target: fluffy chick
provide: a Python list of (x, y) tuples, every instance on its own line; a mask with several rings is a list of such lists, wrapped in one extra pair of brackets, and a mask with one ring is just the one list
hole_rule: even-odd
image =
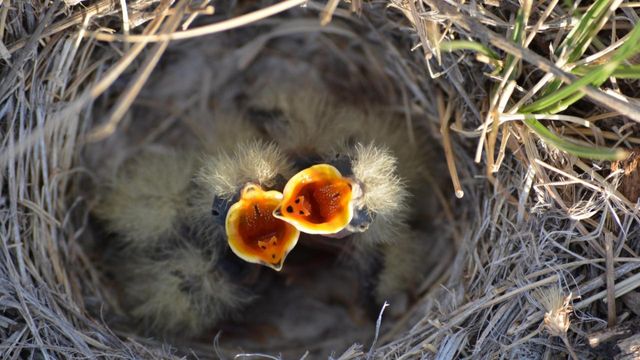
[[(261, 267), (241, 260), (230, 251), (225, 230), (225, 220), (230, 206), (241, 198), (241, 191), (249, 182), (258, 188), (270, 189), (291, 174), (291, 165), (275, 146), (256, 139), (251, 129), (242, 130), (241, 119), (234, 119), (233, 131), (220, 131), (209, 140), (221, 144), (230, 143), (229, 137), (236, 139), (231, 152), (222, 150), (201, 154), (191, 151), (162, 154), (145, 154), (129, 162), (106, 187), (103, 198), (94, 213), (104, 226), (112, 235), (107, 263), (122, 292), (122, 302), (130, 314), (151, 333), (193, 335), (230, 316), (249, 303), (265, 278), (256, 276)], [(231, 124), (231, 119), (219, 120)]]
[[(427, 271), (423, 258), (429, 248), (424, 235), (408, 225), (420, 218), (424, 202), (429, 202), (431, 198), (429, 187), (424, 185), (424, 168), (427, 161), (427, 143), (419, 131), (415, 132), (415, 144), (410, 141), (405, 123), (374, 107), (363, 109), (344, 104), (330, 97), (321, 89), (312, 89), (304, 92), (294, 91), (276, 92), (266, 91), (258, 99), (250, 112), (274, 142), (295, 161), (297, 171), (305, 174), (298, 179), (307, 179), (315, 175), (304, 172), (318, 164), (330, 164), (359, 191), (352, 220), (345, 232), (324, 235), (341, 237), (348, 235), (354, 248), (350, 259), (356, 263), (365, 277), (364, 282), (374, 281), (372, 292), (379, 301), (390, 298), (393, 293), (415, 287)], [(313, 191), (301, 192), (299, 196), (291, 196), (288, 203), (287, 187), (295, 187), (289, 183), (285, 186), (282, 214), (287, 212), (286, 206), (291, 205), (290, 210), (301, 215), (309, 210), (301, 207), (299, 201), (308, 201), (300, 196), (308, 197)], [(335, 203), (327, 202), (329, 208), (338, 207)]]
[(243, 263), (230, 264), (229, 262), (242, 261), (222, 251), (207, 251), (184, 240), (174, 240), (172, 244), (167, 244), (162, 248), (149, 249), (145, 251), (123, 252), (113, 269), (116, 279), (121, 286), (123, 303), (130, 314), (146, 332), (159, 334), (188, 336), (195, 335), (214, 325), (219, 321), (234, 315), (254, 299), (254, 292), (247, 287), (252, 284), (243, 283), (241, 279), (253, 277)]
[(238, 256), (246, 261), (266, 265), (278, 271), (282, 268), (287, 255), (297, 243), (299, 232), (291, 225), (272, 216), (272, 212), (279, 203), (282, 196), (278, 191), (264, 191), (272, 189), (281, 189), (286, 179), (291, 175), (292, 167), (288, 160), (275, 145), (259, 142), (240, 143), (233, 155), (222, 153), (210, 161), (206, 161), (199, 170), (195, 181), (198, 189), (191, 196), (193, 207), (191, 213), (192, 223), (204, 223), (213, 215), (214, 223), (225, 226), (227, 239), (232, 251)]
[[(406, 128), (399, 125), (398, 120), (373, 109), (362, 110), (340, 103), (320, 90), (310, 90), (303, 92), (265, 93), (259, 96), (253, 111), (264, 130), (295, 163), (297, 172), (317, 164), (328, 164), (336, 168), (342, 176), (349, 179), (358, 186), (355, 203), (354, 221), (349, 232), (363, 232), (362, 240), (375, 243), (391, 241), (396, 237), (398, 228), (407, 221), (414, 200), (409, 197), (415, 188), (419, 188), (425, 157), (421, 149), (422, 139), (416, 144), (409, 143)], [(285, 188), (285, 201), (287, 196)]]
[(187, 195), (198, 160), (197, 154), (190, 152), (178, 153), (170, 152), (163, 154), (145, 153), (125, 163), (112, 180), (100, 191), (105, 194), (93, 212), (103, 223), (107, 231), (117, 235), (120, 242), (129, 247), (142, 248), (156, 245), (160, 239), (176, 236), (179, 224), (185, 220), (183, 215), (188, 207)]

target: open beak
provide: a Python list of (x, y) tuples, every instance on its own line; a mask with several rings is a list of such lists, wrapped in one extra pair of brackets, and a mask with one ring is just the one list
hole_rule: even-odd
[(261, 264), (272, 268), (277, 271), (281, 270), (286, 257), (297, 243), (299, 236), (299, 231), (292, 225), (273, 216), (273, 212), (279, 205), (283, 197), (279, 191), (263, 191), (260, 186), (249, 183), (242, 189), (240, 199), (230, 207), (226, 217), (225, 225), (228, 242), (233, 252), (242, 259), (248, 262)]
[(273, 212), (274, 217), (281, 219), (294, 226), (300, 231), (305, 233), (326, 235), (339, 234), (351, 221), (354, 215), (353, 206), (354, 193), (352, 181), (342, 176), (336, 168), (327, 164), (318, 164), (301, 171), (292, 177), (287, 183), (283, 191), (283, 198), (281, 204)]

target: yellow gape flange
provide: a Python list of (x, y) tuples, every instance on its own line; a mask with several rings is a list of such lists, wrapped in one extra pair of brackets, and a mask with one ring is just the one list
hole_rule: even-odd
[(281, 205), (273, 211), (275, 217), (295, 226), (301, 232), (312, 234), (336, 234), (343, 230), (351, 221), (353, 217), (353, 186), (351, 181), (343, 176), (335, 167), (327, 164), (318, 164), (301, 171), (292, 177), (287, 183), (283, 191), (283, 199)]
[(280, 204), (283, 197), (279, 191), (263, 191), (260, 186), (250, 183), (245, 186), (241, 192), (240, 200), (231, 206), (226, 217), (225, 225), (228, 242), (233, 252), (242, 259), (248, 262), (261, 264), (272, 268), (277, 271), (281, 270), (286, 257), (297, 243), (299, 236), (299, 231), (292, 225), (273, 216), (273, 212)]

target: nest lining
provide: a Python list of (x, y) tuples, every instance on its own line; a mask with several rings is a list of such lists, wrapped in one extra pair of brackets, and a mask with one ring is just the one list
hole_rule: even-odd
[[(309, 91), (313, 81), (300, 81), (289, 68), (292, 63), (300, 74), (322, 79), (308, 58), (286, 54), (291, 47), (314, 48), (315, 36), (284, 38), (271, 44), (268, 49), (273, 53), (256, 59), (246, 68), (224, 68), (227, 58), (236, 58), (240, 52), (234, 45), (252, 37), (251, 33), (237, 33), (238, 40), (218, 49), (212, 48), (211, 41), (192, 41), (167, 51), (167, 61), (159, 64), (163, 70), (152, 77), (140, 97), (150, 104), (163, 103), (181, 109), (181, 121), (157, 138), (150, 150), (160, 154), (199, 143), (205, 146), (222, 146), (227, 152), (237, 147), (236, 140), (222, 139), (223, 144), (205, 139), (197, 139), (197, 135), (223, 133), (222, 137), (233, 139), (245, 129), (233, 114), (237, 112), (235, 102), (249, 108), (248, 117), (261, 117), (266, 112), (295, 114), (302, 117), (301, 111), (309, 111), (317, 116), (340, 117), (346, 121), (363, 115), (329, 98), (319, 101), (315, 98), (327, 96), (320, 90)], [(293, 356), (304, 347), (314, 356), (325, 355), (346, 349), (355, 342), (363, 343), (370, 342), (375, 328), (374, 320), (378, 310), (372, 296), (358, 294), (359, 280), (346, 265), (349, 249), (336, 251), (336, 246), (320, 239), (310, 239), (312, 244), (304, 240), (288, 259), (284, 269), (276, 276), (259, 275), (276, 288), (268, 291), (253, 303), (240, 309), (239, 316), (220, 326), (223, 334), (220, 338), (221, 347), (242, 348), (247, 351), (276, 352)], [(240, 168), (230, 167), (230, 162), (238, 160), (224, 156), (210, 168), (206, 168), (197, 181), (221, 190), (217, 194), (235, 194), (238, 181), (221, 180), (216, 166), (233, 169), (231, 178), (245, 178)], [(360, 164), (355, 164), (353, 171), (371, 186), (395, 165), (387, 153), (374, 154), (369, 146), (360, 146), (360, 150), (364, 155), (378, 159), (379, 166), (369, 160), (368, 165), (376, 167), (369, 172)], [(132, 109), (135, 122), (116, 136), (132, 135), (132, 143), (136, 143), (137, 126), (144, 127), (166, 116), (165, 109), (150, 107)], [(190, 84), (183, 79), (178, 92), (168, 85), (204, 53), (216, 60), (199, 61), (199, 72), (213, 74), (208, 79), (194, 78)], [(376, 288), (384, 293), (396, 287), (395, 281), (414, 282), (422, 277), (422, 270), (415, 269), (417, 274), (400, 279), (396, 278), (406, 267), (402, 262), (392, 265), (396, 270), (381, 278), (382, 285)], [(135, 154), (146, 149), (128, 144), (110, 150), (108, 140), (95, 149), (103, 155), (97, 162), (103, 165), (114, 152)], [(390, 198), (405, 197), (403, 193), (394, 194), (392, 186), (386, 196), (371, 191), (365, 200), (371, 209), (386, 208), (400, 210), (380, 202)], [(324, 135), (293, 132), (287, 135), (293, 143), (286, 146), (296, 147), (295, 141), (305, 142), (308, 137)], [(398, 316), (410, 300), (399, 297), (386, 317), (391, 321), (393, 310)], [(417, 244), (412, 248), (396, 247), (397, 252), (423, 253), (427, 250)], [(389, 109), (381, 104), (365, 103), (367, 94), (363, 94), (360, 101), (373, 113), (374, 108)], [(341, 63), (331, 54), (317, 50), (316, 60), (320, 55), (337, 66)], [(205, 106), (194, 106), (185, 94), (200, 94), (197, 101)], [(144, 175), (150, 179), (171, 169), (165, 167)], [(441, 258), (434, 253), (431, 261), (428, 256), (420, 260), (422, 267)], [(402, 167), (415, 166), (410, 162), (423, 161), (412, 154)], [(105, 165), (96, 171), (115, 172), (121, 166), (116, 164), (113, 171)], [(254, 150), (250, 147), (238, 153), (243, 159)], [(384, 232), (377, 230), (381, 238), (390, 238), (391, 228)], [(221, 74), (236, 73), (220, 82), (216, 70)], [(221, 95), (232, 99), (229, 104), (219, 101)], [(419, 238), (414, 241), (427, 245), (429, 238)], [(426, 210), (430, 201), (417, 201)], [(260, 339), (255, 335), (265, 331), (270, 334)], [(379, 212), (380, 222), (390, 215)], [(139, 314), (142, 308), (134, 305), (133, 312)], [(290, 104), (291, 98), (306, 105)], [(138, 233), (134, 228), (136, 237), (150, 235)], [(109, 212), (118, 211), (111, 206), (107, 206)], [(401, 117), (397, 122), (404, 127), (404, 122)], [(143, 158), (142, 162), (151, 163), (151, 159)], [(274, 95), (279, 99), (262, 99)], [(372, 262), (369, 258), (355, 262)], [(134, 272), (131, 265), (125, 273)], [(323, 342), (315, 343), (317, 338), (323, 338)], [(168, 342), (176, 345), (175, 337)], [(205, 206), (210, 206), (210, 200), (205, 200)], [(118, 277), (116, 269), (109, 271)], [(207, 335), (195, 336), (206, 340)], [(401, 131), (403, 140), (407, 131)], [(155, 327), (151, 321), (146, 327)], [(182, 331), (187, 334), (189, 325)], [(341, 38), (328, 40), (339, 42)]]

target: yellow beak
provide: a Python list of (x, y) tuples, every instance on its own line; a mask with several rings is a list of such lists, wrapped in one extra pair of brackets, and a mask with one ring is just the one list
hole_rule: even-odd
[(231, 206), (227, 214), (225, 225), (228, 242), (233, 252), (242, 259), (248, 262), (265, 265), (277, 271), (281, 270), (286, 257), (297, 243), (299, 236), (299, 231), (293, 226), (282, 220), (275, 218), (272, 214), (282, 200), (282, 194), (277, 191), (264, 191), (256, 184), (247, 184), (241, 192), (240, 200)]
[(287, 183), (283, 191), (283, 199), (281, 205), (272, 213), (275, 217), (295, 226), (298, 230), (305, 233), (326, 235), (339, 233), (350, 223), (353, 217), (353, 202), (352, 182), (342, 176), (336, 168), (327, 164), (318, 164), (301, 171), (292, 177)]

